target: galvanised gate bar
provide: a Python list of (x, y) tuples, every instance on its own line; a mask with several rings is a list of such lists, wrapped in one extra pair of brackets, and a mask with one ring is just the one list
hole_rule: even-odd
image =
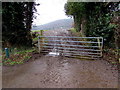
[(49, 52), (57, 53), (57, 55), (59, 55), (69, 57), (83, 58), (90, 59), (97, 59), (101, 57), (102, 57), (103, 40), (103, 37), (77, 37), (61, 36), (39, 36), (38, 39), (38, 44), (39, 52), (42, 53), (51, 53)]

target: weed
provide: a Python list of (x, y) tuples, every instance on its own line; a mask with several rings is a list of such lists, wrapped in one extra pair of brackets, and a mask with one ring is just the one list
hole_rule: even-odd
[[(2, 55), (3, 56), (3, 60), (2, 61), (3, 62), (3, 65), (10, 65), (12, 66), (17, 64), (23, 64), (26, 61), (29, 60), (32, 57), (31, 55), (33, 54), (30, 54), (35, 51), (35, 49), (32, 49), (30, 48), (30, 49), (23, 49), (23, 48), (21, 50), (20, 49), (13, 49), (13, 51), (11, 52), (10, 57), (8, 58), (5, 57), (5, 55)], [(14, 51), (14, 50), (16, 50)], [(16, 51), (16, 52), (15, 52)]]

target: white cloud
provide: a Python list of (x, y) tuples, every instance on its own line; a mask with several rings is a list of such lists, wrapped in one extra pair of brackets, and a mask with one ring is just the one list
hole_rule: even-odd
[(35, 19), (33, 24), (39, 25), (47, 23), (60, 19), (64, 19), (69, 18), (69, 17), (65, 15), (64, 8), (64, 4), (68, 1), (66, 0), (38, 0), (35, 2), (40, 3), (40, 5), (35, 7), (37, 8), (37, 12), (38, 13), (41, 15), (37, 15), (37, 19)]

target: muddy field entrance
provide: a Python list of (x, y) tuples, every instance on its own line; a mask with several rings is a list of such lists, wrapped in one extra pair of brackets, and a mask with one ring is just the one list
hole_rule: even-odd
[[(34, 61), (32, 61), (20, 66), (7, 67), (3, 67), (3, 88), (117, 88), (118, 86), (118, 72), (111, 67), (106, 61), (102, 60), (97, 60), (91, 61), (68, 58), (65, 58), (48, 56), (44, 56), (37, 59)], [(112, 69), (114, 70), (111, 70)]]
[[(46, 55), (39, 57), (40, 55), (39, 53), (37, 57), (36, 55), (35, 58), (27, 63), (26, 63), (22, 65), (9, 67), (5, 66), (3, 66), (3, 78), (2, 76), (3, 82), (3, 88), (117, 88), (118, 86), (118, 71), (117, 71), (106, 61), (101, 59), (95, 60), (84, 60), (71, 58), (56, 56), (48, 56)], [(43, 33), (48, 36), (54, 34), (54, 36), (59, 35), (68, 35), (70, 34), (66, 31), (68, 30), (56, 30)]]

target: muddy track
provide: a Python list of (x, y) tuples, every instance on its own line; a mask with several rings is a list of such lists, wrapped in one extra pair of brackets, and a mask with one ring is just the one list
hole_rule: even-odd
[[(113, 67), (106, 61), (101, 59), (102, 60), (91, 60), (91, 61), (69, 58), (57, 56), (56, 57), (48, 56), (42, 56), (35, 60), (31, 60), (31, 61), (22, 65), (17, 66), (13, 66), (9, 67), (3, 66), (3, 88), (117, 88), (118, 86), (118, 71)], [(55, 30), (53, 31), (48, 31), (44, 33), (44, 35), (49, 36), (57, 35), (59, 36), (64, 35), (62, 36), (71, 35), (65, 30)]]

